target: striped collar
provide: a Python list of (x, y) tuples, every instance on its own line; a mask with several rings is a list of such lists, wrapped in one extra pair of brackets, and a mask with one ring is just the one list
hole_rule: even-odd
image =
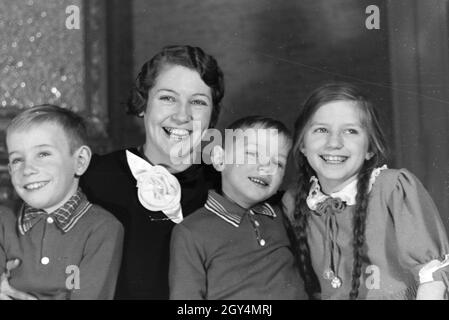
[(266, 202), (260, 203), (248, 210), (248, 209), (243, 208), (229, 199), (225, 197), (220, 195), (216, 192), (211, 189), (208, 194), (208, 198), (204, 206), (208, 210), (212, 212), (227, 222), (236, 227), (239, 227), (241, 221), (244, 214), (248, 212), (251, 214), (261, 214), (266, 215), (275, 219), (276, 215), (274, 209)]
[(22, 206), (18, 220), (18, 227), (21, 234), (23, 235), (27, 232), (37, 223), (42, 219), (52, 218), (56, 225), (65, 233), (71, 230), (78, 221), (89, 209), (92, 205), (87, 199), (79, 187), (75, 194), (62, 206), (51, 213), (47, 213), (43, 210), (34, 208), (25, 203)]

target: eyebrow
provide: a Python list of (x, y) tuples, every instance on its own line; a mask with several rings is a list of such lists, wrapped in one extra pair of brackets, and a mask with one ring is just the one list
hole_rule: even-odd
[[(247, 147), (251, 145), (252, 146), (257, 146), (255, 147), (262, 148), (266, 146), (267, 145), (263, 145), (258, 143), (252, 142), (248, 142), (245, 138), (244, 147)], [(283, 158), (288, 159), (288, 154), (286, 155), (280, 154), (282, 153), (278, 153), (279, 156)]]
[[(310, 126), (320, 125), (324, 125), (325, 126), (329, 125), (329, 123), (317, 122), (312, 122), (311, 121)], [(362, 125), (359, 121), (359, 123), (345, 123), (342, 125), (347, 126), (357, 126), (362, 127)]]
[[(167, 89), (161, 88), (162, 89), (158, 89), (156, 92), (166, 91), (170, 92), (179, 96), (179, 93), (171, 89)], [(208, 99), (209, 100), (211, 100), (210, 96), (206, 94), (202, 93), (194, 93), (193, 96), (202, 96)]]
[(286, 159), (288, 158), (288, 153), (287, 155), (281, 154), (283, 153), (278, 153), (278, 156)]
[(167, 91), (173, 93), (177, 95), (179, 95), (179, 93), (171, 89), (165, 89), (161, 88), (163, 89), (159, 89), (155, 92)]
[(244, 139), (244, 147), (247, 147), (251, 145), (254, 146), (259, 147), (260, 145), (259, 143), (255, 142), (249, 142), (248, 139)]
[(193, 94), (195, 96), (201, 96), (207, 98), (208, 100), (212, 100), (211, 99), (207, 94), (199, 93)]
[[(55, 148), (55, 146), (48, 144), (39, 144), (41, 145), (37, 145), (32, 147), (33, 149), (45, 147)], [(11, 151), (13, 152), (9, 152), (8, 155), (9, 156), (15, 153), (21, 153), (18, 151)]]

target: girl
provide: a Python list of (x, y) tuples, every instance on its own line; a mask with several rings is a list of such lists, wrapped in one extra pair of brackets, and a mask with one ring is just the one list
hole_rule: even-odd
[(445, 230), (433, 201), (417, 178), (405, 169), (391, 170), (384, 165), (386, 149), (385, 142), (376, 114), (371, 104), (356, 87), (348, 84), (329, 84), (316, 89), (307, 100), (295, 124), (295, 141), (293, 153), (299, 172), (296, 188), (289, 190), (283, 198), (284, 209), (292, 222), (297, 240), (297, 249), (300, 268), (309, 296), (325, 299), (430, 299), (443, 298), (446, 289), (449, 259), (449, 246)]

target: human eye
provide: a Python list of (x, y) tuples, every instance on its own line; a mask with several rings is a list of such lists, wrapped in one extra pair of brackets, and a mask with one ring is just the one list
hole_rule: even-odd
[(281, 169), (284, 169), (285, 168), (285, 164), (281, 162), (276, 162), (277, 167)]
[(259, 162), (259, 153), (255, 150), (251, 150), (245, 150), (245, 157), (246, 155), (247, 159), (251, 159), (251, 163), (254, 163)]
[(22, 161), (23, 163), (23, 159), (19, 157), (13, 157), (15, 158), (11, 158), (9, 161), (10, 165), (15, 166), (21, 163)]
[(159, 98), (159, 100), (164, 101), (162, 102), (172, 103), (176, 101), (175, 97), (170, 95), (161, 95)]
[(46, 151), (42, 151), (38, 153), (38, 157), (40, 158), (44, 158), (50, 156), (51, 154), (51, 153)]
[(246, 150), (245, 153), (246, 154), (250, 156), (256, 157), (258, 156), (258, 152), (256, 151), (250, 150)]
[(205, 101), (201, 99), (193, 99), (191, 102), (191, 104), (201, 106), (208, 106), (208, 103)]
[(314, 128), (313, 132), (316, 133), (327, 133), (328, 131), (326, 128), (322, 127), (318, 127)]
[(359, 132), (359, 130), (354, 128), (347, 128), (346, 130), (345, 128), (345, 133), (352, 134), (358, 134)]

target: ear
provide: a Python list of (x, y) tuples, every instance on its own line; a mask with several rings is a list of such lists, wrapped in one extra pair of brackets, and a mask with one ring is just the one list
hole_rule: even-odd
[(75, 175), (76, 177), (80, 177), (87, 169), (89, 165), (91, 159), (92, 153), (91, 149), (88, 146), (84, 145), (74, 152), (75, 164)]
[(367, 152), (365, 158), (366, 160), (370, 160), (374, 155), (374, 153), (370, 151), (371, 152)]
[(213, 166), (216, 170), (220, 172), (223, 171), (223, 170), (225, 166), (225, 154), (224, 149), (220, 146), (216, 145), (212, 150), (211, 155), (211, 159)]
[(304, 146), (304, 144), (302, 141), (300, 144), (300, 150), (303, 155), (306, 156), (306, 150)]

